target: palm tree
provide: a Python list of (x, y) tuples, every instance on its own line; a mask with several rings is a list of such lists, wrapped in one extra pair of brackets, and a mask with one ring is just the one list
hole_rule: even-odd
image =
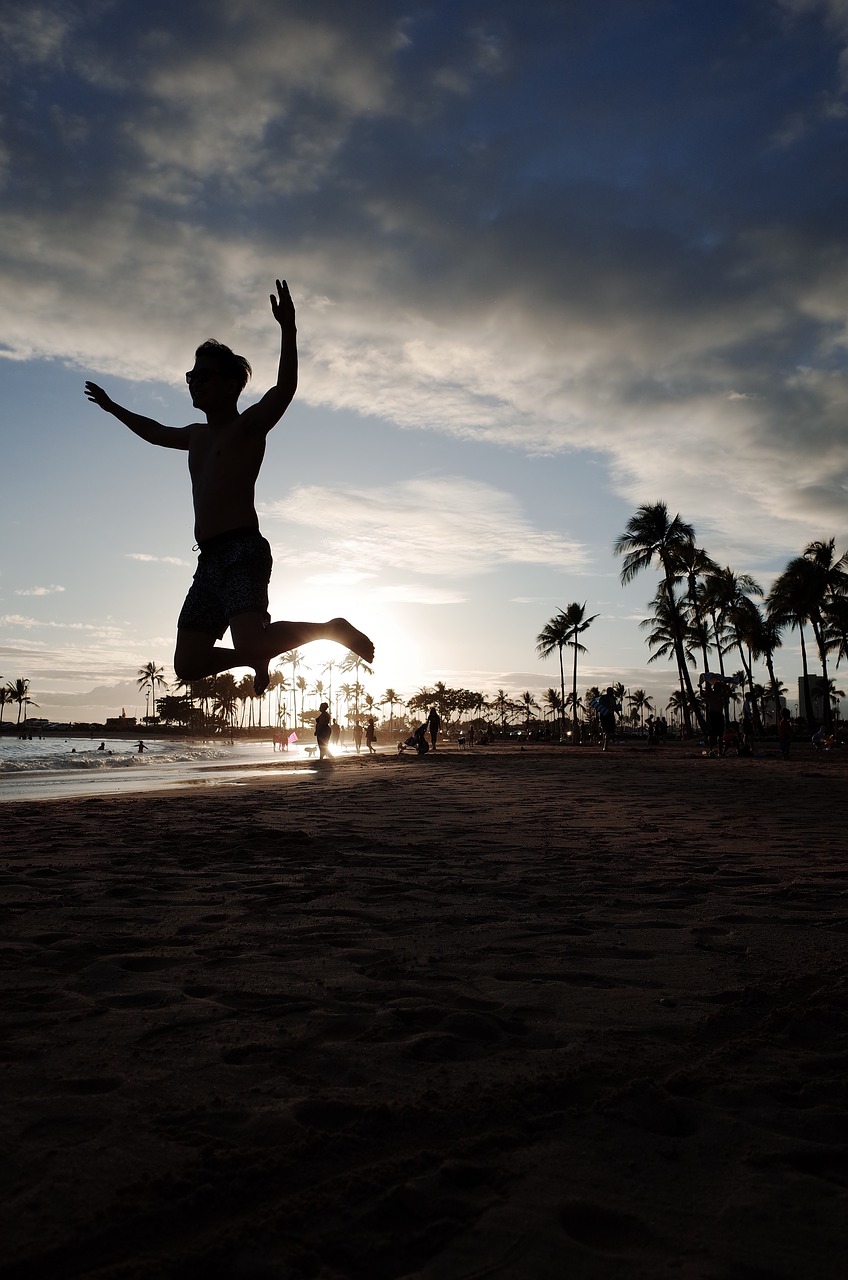
[(546, 659), (556, 650), (558, 651), (561, 681), (560, 709), (561, 715), (560, 738), (565, 741), (565, 696), (563, 650), (568, 641), (569, 633), (563, 614), (559, 613), (547, 623), (537, 637), (536, 651), (540, 658)]
[(709, 645), (707, 629), (704, 619), (704, 604), (703, 581), (718, 570), (718, 564), (702, 549), (698, 548), (693, 541), (684, 542), (677, 548), (676, 565), (679, 574), (685, 576), (687, 587), (686, 595), (691, 613), (691, 624), (703, 654), (704, 671), (709, 671)]
[(384, 693), (380, 701), (380, 705), (389, 705), (390, 715), (390, 721), (389, 719), (390, 731), (394, 720), (394, 705), (400, 702), (400, 698), (396, 691), (390, 687)]
[(551, 687), (546, 690), (544, 695), (543, 702), (546, 713), (550, 712), (552, 718), (560, 715), (562, 708), (562, 701), (560, 693), (556, 689)]
[(709, 595), (726, 629), (732, 637), (732, 643), (725, 646), (723, 652), (727, 654), (734, 643), (738, 649), (744, 673), (743, 688), (746, 681), (749, 691), (753, 684), (751, 655), (746, 658), (746, 643), (750, 651), (753, 646), (752, 642), (759, 638), (758, 624), (760, 620), (759, 609), (750, 596), (763, 594), (762, 587), (748, 574), (737, 574), (727, 567), (710, 575), (708, 589)]
[(625, 531), (614, 543), (614, 554), (624, 557), (621, 579), (622, 586), (627, 584), (657, 559), (663, 572), (663, 587), (667, 596), (668, 610), (681, 686), (686, 695), (684, 710), (687, 732), (691, 732), (690, 707), (694, 712), (702, 731), (706, 732), (706, 723), (696, 699), (688, 668), (684, 642), (684, 630), (678, 603), (674, 595), (674, 586), (681, 578), (689, 547), (694, 541), (694, 529), (677, 515), (670, 520), (666, 503), (659, 502), (641, 506), (627, 524)]
[(685, 705), (685, 696), (679, 689), (672, 692), (666, 705), (666, 710), (670, 711), (673, 718), (677, 717), (678, 721), (682, 721), (683, 709)]
[(373, 669), (365, 663), (361, 656), (349, 650), (343, 659), (339, 668), (342, 673), (354, 672), (354, 698), (355, 702), (354, 713), (354, 724), (359, 723), (359, 697), (362, 691), (359, 676), (361, 671), (368, 675), (373, 675)]
[(337, 696), (341, 696), (345, 699), (347, 710), (347, 718), (350, 723), (350, 704), (354, 697), (354, 686), (349, 683), (344, 683), (337, 687)]
[(19, 678), (13, 683), (8, 683), (7, 688), (10, 702), (16, 702), (18, 706), (17, 723), (19, 726), (24, 707), (30, 702), (28, 695), (30, 683), (29, 679), (25, 678)]
[(237, 683), (234, 676), (231, 672), (224, 672), (214, 677), (215, 687), (215, 693), (213, 711), (219, 722), (223, 725), (229, 727), (231, 738), (239, 697)]
[[(767, 668), (771, 689), (770, 697), (773, 703), (775, 724), (779, 715), (782, 686), (777, 679), (774, 667), (774, 653), (782, 645), (780, 629), (770, 617), (757, 606), (755, 613), (749, 614), (743, 633), (743, 638), (748, 646), (753, 660), (764, 660)], [(759, 701), (759, 713), (764, 723), (767, 718), (766, 705), (770, 695), (764, 694)]]
[(489, 709), (489, 704), (484, 694), (480, 692), (476, 692), (472, 695), (473, 699), (471, 707), (476, 713), (478, 718), (483, 718), (485, 711)]
[(146, 720), (150, 720), (150, 699), (152, 694), (154, 706), (154, 719), (155, 717), (155, 695), (157, 686), (166, 684), (163, 674), (163, 668), (156, 666), (155, 662), (150, 661), (137, 671), (137, 687), (145, 692), (146, 700)]
[(300, 650), (294, 648), (281, 656), (281, 660), (292, 666), (292, 681), (290, 686), (292, 695), (292, 725), (296, 729), (297, 721), (297, 699), (296, 688), (297, 690), (296, 678), (297, 668), (303, 663), (303, 656)]
[[(845, 598), (848, 593), (848, 552), (839, 558), (835, 558), (835, 539), (813, 541), (804, 548), (803, 557), (811, 566), (810, 573), (817, 590), (817, 596), (810, 618), (817, 644), (822, 668), (822, 682), (825, 688), (830, 688), (827, 659), (828, 650), (839, 647), (832, 633), (831, 624), (833, 613), (828, 617), (829, 607)], [(823, 707), (825, 726), (829, 732), (832, 728), (832, 707), (829, 699), (825, 699)]]
[(653, 711), (653, 704), (651, 698), (647, 695), (643, 689), (636, 689), (629, 695), (628, 700), (631, 710), (631, 718), (639, 717), (640, 728), (644, 728), (644, 715), (645, 711)]
[(500, 718), (502, 736), (505, 738), (506, 723), (509, 716), (514, 710), (514, 705), (508, 697), (502, 688), (497, 690), (496, 695), (491, 702), (491, 708), (499, 714)]
[[(818, 592), (819, 588), (818, 575), (811, 570), (811, 561), (802, 556), (791, 559), (782, 574), (775, 579), (766, 602), (768, 616), (775, 626), (789, 625), (799, 633), (804, 693), (809, 729), (813, 732), (817, 727), (812, 698), (804, 629), (804, 623), (809, 623), (813, 614), (819, 607)], [(826, 713), (829, 718), (829, 706)]]
[(267, 692), (269, 696), (275, 693), (275, 722), (278, 728), (283, 724), (285, 719), (284, 708), (284, 694), (287, 689), (287, 685), (284, 673), (280, 669), (271, 670), (271, 673)]
[[(676, 606), (680, 610), (681, 601), (677, 599), (672, 587), (671, 597), (662, 585), (658, 590), (652, 602), (654, 610), (653, 616), (642, 620), (639, 625), (641, 629), (651, 628), (645, 640), (652, 652), (648, 660), (649, 664), (663, 658), (676, 660), (678, 651), (678, 629), (672, 615)], [(684, 653), (687, 661), (691, 666), (695, 666), (694, 645), (698, 639), (696, 630), (690, 626), (682, 610), (679, 611), (679, 621), (682, 634)], [(685, 702), (685, 690), (681, 683), (681, 691)]]
[(253, 701), (255, 694), (253, 675), (247, 674), (235, 685), (235, 697), (242, 705), (242, 712), (239, 723), (240, 727), (244, 726), (245, 713), (248, 713), (248, 727), (252, 727), (254, 721), (253, 708)]
[(296, 685), (301, 695), (301, 708), (300, 715), (301, 729), (304, 729), (305, 698), (308, 687), (308, 682), (304, 676), (298, 676), (296, 680)]
[(4, 710), (6, 705), (10, 705), (14, 701), (9, 686), (0, 686), (0, 724), (2, 724)]
[(563, 717), (562, 727), (564, 739), (565, 711), (566, 703), (562, 649), (568, 645), (573, 651), (572, 691), (573, 729), (572, 741), (575, 746), (578, 741), (577, 690), (578, 654), (588, 652), (579, 642), (577, 636), (586, 631), (599, 614), (586, 619), (585, 613), (586, 603), (581, 605), (574, 601), (547, 623), (543, 630), (537, 637), (537, 652), (541, 658), (546, 658), (556, 649), (559, 654), (561, 681), (562, 713)]
[(337, 664), (335, 659), (331, 659), (323, 666), (321, 674), (325, 675), (329, 673), (329, 683), (327, 701), (332, 708), (333, 703), (333, 675)]
[(826, 692), (828, 695), (832, 711), (836, 719), (840, 719), (840, 700), (846, 697), (845, 692), (835, 687), (835, 680), (829, 679), (827, 686), (824, 686), (823, 681), (819, 681), (817, 687), (817, 696), (824, 698)]
[(524, 709), (525, 715), (525, 725), (528, 732), (529, 730), (532, 709), (540, 710), (539, 705), (533, 696), (531, 691), (524, 691), (521, 696), (520, 702)]
[[(566, 702), (566, 706), (572, 709), (573, 722), (573, 726), (578, 724), (579, 711), (584, 710), (584, 701), (573, 691), (567, 695)], [(576, 741), (577, 729), (571, 729)]]

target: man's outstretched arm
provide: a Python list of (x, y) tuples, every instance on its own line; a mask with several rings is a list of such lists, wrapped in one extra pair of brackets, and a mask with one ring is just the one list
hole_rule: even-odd
[(85, 382), (85, 393), (88, 399), (105, 411), (110, 413), (141, 438), (151, 443), (175, 449), (189, 450), (189, 427), (177, 428), (165, 426), (153, 420), (134, 413), (112, 401), (105, 391), (95, 383), (89, 381)]
[(297, 331), (294, 305), (286, 281), (276, 280), (277, 296), (271, 295), (270, 300), (273, 315), (281, 330), (281, 351), (276, 385), (269, 390), (256, 405), (252, 406), (242, 415), (250, 424), (265, 432), (271, 430), (281, 418), (294, 397), (298, 381)]

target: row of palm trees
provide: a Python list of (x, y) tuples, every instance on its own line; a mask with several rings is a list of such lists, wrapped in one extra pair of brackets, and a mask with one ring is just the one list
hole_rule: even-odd
[[(247, 675), (238, 681), (230, 671), (196, 680), (176, 680), (168, 693), (157, 697), (159, 688), (169, 689), (162, 667), (151, 661), (137, 671), (137, 685), (146, 698), (146, 718), (180, 722), (195, 727), (204, 727), (211, 721), (233, 727), (238, 723), (261, 727), (263, 722), (263, 706), (268, 703), (266, 724), (305, 724), (307, 697), (314, 696), (318, 703), (325, 700), (332, 705), (334, 696), (337, 710), (340, 699), (345, 698), (349, 719), (358, 724), (365, 715), (374, 713), (376, 706), (373, 697), (366, 692), (360, 677), (374, 673), (358, 654), (349, 651), (340, 662), (332, 661), (322, 668), (322, 676), (329, 674), (329, 683), (320, 678), (311, 682), (298, 672), (306, 669), (301, 651), (296, 649), (283, 654), (270, 674), (269, 684), (261, 698), (255, 695), (252, 676)], [(336, 670), (341, 675), (353, 674), (355, 679), (332, 685)], [(151, 703), (158, 712), (158, 717), (150, 715)], [(400, 701), (396, 693), (389, 691), (396, 703)]]
[[(821, 673), (815, 685), (823, 691), (822, 711), (826, 728), (832, 728), (834, 692), (828, 664), (848, 656), (848, 552), (837, 557), (835, 539), (813, 541), (779, 573), (767, 594), (751, 575), (722, 567), (697, 545), (694, 528), (678, 515), (671, 518), (664, 502), (640, 506), (612, 547), (622, 560), (621, 581), (623, 586), (656, 564), (661, 579), (651, 603), (652, 612), (642, 623), (653, 662), (666, 658), (676, 663), (679, 688), (673, 697), (688, 733), (694, 724), (705, 734), (705, 714), (689, 669), (698, 666), (727, 676), (725, 659), (730, 658), (752, 700), (759, 728), (765, 715), (753, 672), (756, 661), (765, 663), (775, 714), (784, 691), (775, 674), (774, 659), (785, 631), (798, 631), (808, 721), (816, 728), (806, 629), (811, 631)], [(405, 701), (391, 688), (378, 703), (365, 690), (360, 677), (374, 673), (352, 650), (339, 662), (328, 662), (311, 688), (302, 671), (303, 653), (294, 649), (279, 659), (266, 695), (276, 702), (276, 724), (287, 719), (286, 697), (291, 696), (291, 722), (296, 725), (298, 693), (303, 724), (307, 693), (333, 705), (335, 673), (355, 677), (335, 686), (336, 704), (344, 696), (352, 723), (388, 704), (393, 722), (395, 705), (423, 715), (434, 705), (446, 724), (455, 713), (460, 718), (492, 711), (503, 727), (522, 712), (528, 724), (539, 704), (528, 690), (513, 700), (500, 688), (490, 700), (477, 691), (448, 688), (443, 682), (421, 690)], [(559, 654), (560, 688), (544, 694), (545, 711), (560, 717), (562, 738), (570, 710), (573, 742), (579, 741), (578, 658), (587, 651), (580, 639), (599, 615), (587, 616), (586, 603), (572, 602), (548, 621), (535, 640), (540, 659)], [(199, 702), (205, 714), (233, 725), (239, 704), (254, 723), (254, 698), (251, 678), (237, 682), (230, 672), (206, 680), (178, 683), (191, 709)], [(146, 695), (147, 715), (165, 681), (163, 669), (151, 661), (138, 671), (138, 687)], [(0, 724), (5, 704), (18, 703), (18, 723), (30, 699), (28, 680), (20, 679), (0, 690)], [(571, 692), (566, 696), (564, 650), (571, 649)], [(259, 698), (255, 722), (261, 726), (263, 699)]]
[(29, 706), (39, 706), (29, 695), (30, 679), (20, 677), (15, 680), (0, 686), (0, 724), (2, 724), (6, 706), (17, 704), (18, 710), (16, 722), (19, 726), (22, 718), (26, 718), (24, 713)]
[[(775, 674), (774, 659), (785, 631), (798, 631), (807, 719), (812, 731), (817, 727), (813, 693), (822, 691), (822, 715), (827, 730), (832, 729), (835, 696), (828, 661), (835, 656), (835, 667), (848, 653), (848, 552), (837, 556), (835, 539), (811, 541), (778, 575), (767, 593), (751, 575), (720, 566), (696, 541), (695, 529), (678, 515), (671, 518), (665, 502), (641, 505), (614, 544), (614, 553), (622, 559), (621, 582), (623, 586), (656, 563), (662, 576), (651, 604), (652, 612), (640, 625), (648, 631), (649, 664), (663, 658), (676, 662), (679, 687), (676, 701), (687, 732), (692, 732), (693, 721), (706, 734), (705, 710), (693, 684), (690, 668), (701, 664), (704, 671), (727, 675), (725, 659), (731, 657), (741, 685), (750, 693), (758, 728), (762, 727), (763, 712), (753, 665), (762, 660), (768, 673), (771, 704), (776, 715), (784, 691)], [(599, 615), (586, 616), (586, 604), (573, 603), (554, 615), (537, 637), (537, 652), (542, 659), (558, 651), (560, 665), (562, 730), (564, 734), (566, 705), (563, 649), (572, 650), (572, 740), (578, 741), (577, 656), (587, 651), (578, 639)], [(811, 679), (805, 626), (811, 630), (821, 672), (820, 678)]]

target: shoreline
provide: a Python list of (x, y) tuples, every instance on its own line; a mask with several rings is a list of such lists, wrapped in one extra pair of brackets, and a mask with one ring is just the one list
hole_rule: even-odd
[[(689, 763), (705, 770), (748, 770), (776, 764), (788, 771), (812, 767), (839, 772), (843, 759), (848, 770), (848, 755), (840, 751), (817, 751), (809, 742), (795, 742), (789, 760), (782, 761), (775, 746), (766, 739), (751, 758), (729, 756), (707, 760), (707, 751), (693, 741), (669, 743), (661, 747), (649, 746), (642, 738), (621, 739), (605, 754), (596, 746), (573, 746), (561, 743), (535, 743), (497, 742), (465, 749), (452, 742), (442, 742), (437, 751), (420, 760), (409, 752), (399, 756), (394, 747), (379, 743), (373, 756), (348, 744), (331, 764), (318, 765), (309, 738), (286, 752), (272, 750), (271, 739), (257, 738), (229, 740), (174, 738), (174, 742), (190, 750), (218, 747), (236, 752), (239, 746), (268, 747), (269, 755), (241, 762), (236, 756), (159, 764), (155, 756), (147, 753), (136, 770), (136, 758), (115, 761), (115, 768), (69, 771), (66, 767), (0, 771), (0, 812), (9, 804), (34, 803), (99, 796), (144, 795), (252, 785), (275, 781), (288, 774), (297, 775), (348, 767), (354, 761), (397, 760), (424, 770), (437, 759), (473, 760), (522, 758), (568, 762), (599, 759), (599, 768), (609, 768), (615, 759), (639, 759), (646, 763)], [(89, 752), (86, 761), (95, 759)]]
[(840, 1275), (844, 1262), (848, 1025), (848, 870), (844, 861), (845, 767), (841, 759), (717, 761), (644, 751), (571, 751), (440, 751), (433, 757), (358, 757), (281, 787), (274, 778), (209, 790), (40, 802), (3, 809), (6, 999), (3, 1010), (4, 1136), (17, 1161), (3, 1202), (4, 1278), (72, 1275), (100, 1280), (156, 1280), (386, 1276), (463, 1280), (476, 1273), (521, 1280), (694, 1277)]

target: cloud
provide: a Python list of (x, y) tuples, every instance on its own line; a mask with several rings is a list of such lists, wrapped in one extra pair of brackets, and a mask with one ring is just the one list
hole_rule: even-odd
[(14, 594), (21, 596), (43, 596), (51, 594), (62, 593), (66, 590), (64, 586), (54, 584), (47, 587), (36, 587), (25, 589), (17, 589)]
[[(455, 577), (486, 573), (508, 564), (540, 564), (559, 570), (583, 568), (587, 558), (583, 547), (558, 533), (535, 529), (522, 513), (514, 497), (482, 483), (456, 477), (432, 477), (369, 489), (334, 490), (315, 486), (299, 486), (280, 502), (262, 508), (265, 519), (281, 519), (323, 532), (330, 559), (343, 562), (353, 572), (372, 574), (385, 570), (413, 571), (424, 576)], [(390, 592), (409, 588), (391, 587)]]
[(158, 556), (147, 553), (126, 553), (126, 558), (130, 558), (140, 562), (147, 562), (167, 564), (184, 567), (190, 567), (187, 562), (177, 557), (165, 556)]
[(407, 583), (403, 583), (376, 588), (371, 594), (373, 598), (380, 601), (429, 606), (463, 604), (467, 598), (464, 594), (444, 588), (436, 588)]
[[(435, 7), (404, 20), (388, 2), (351, 9), (317, 2), (309, 8), (263, 0), (235, 7), (187, 2), (161, 23), (126, 5), (30, 7), (9, 34), (7, 57), (21, 110), (4, 125), (8, 170), (0, 233), (0, 337), (7, 358), (51, 356), (130, 378), (182, 378), (188, 334), (218, 332), (255, 356), (257, 385), (274, 377), (274, 333), (266, 312), (270, 277), (284, 270), (296, 296), (304, 358), (300, 395), (308, 403), (378, 415), (400, 426), (557, 456), (585, 447), (608, 456), (617, 493), (634, 504), (662, 496), (702, 528), (720, 528), (754, 554), (797, 541), (799, 530), (845, 528), (848, 268), (838, 108), (845, 85), (837, 65), (812, 102), (794, 75), (799, 22), (816, 49), (848, 38), (845, 0), (781, 0), (763, 53), (718, 19), (700, 28), (691, 10), (657, 28), (655, 7), (615, 6), (621, 33), (609, 36), (607, 14), (589, 6), (528, 6), (528, 16), (467, 23), (463, 8)], [(358, 533), (331, 541), (360, 564), (388, 564), (386, 547), (394, 536), (399, 568), (425, 573), (429, 556), (455, 574), (511, 561), (510, 545), (536, 563), (579, 563), (579, 549), (513, 522), (504, 536), (481, 504), (490, 552), (448, 501), (449, 536), (470, 538), (468, 553), (430, 527), (414, 491), (405, 510), (382, 494), (386, 518), (376, 523), (354, 496), (338, 496)], [(598, 62), (593, 42), (599, 33), (632, 44), (632, 57)], [(129, 307), (119, 281), (133, 282)]]
[(36, 619), (25, 615), (13, 614), (0, 615), (0, 627), (21, 628), (27, 630), (34, 628), (43, 628), (87, 632), (98, 638), (110, 640), (122, 639), (125, 633), (122, 629), (106, 624), (97, 624)]
[(0, 16), (0, 34), (8, 50), (14, 54), (24, 67), (41, 66), (57, 60), (65, 40), (72, 27), (71, 17), (65, 6), (35, 3)]

